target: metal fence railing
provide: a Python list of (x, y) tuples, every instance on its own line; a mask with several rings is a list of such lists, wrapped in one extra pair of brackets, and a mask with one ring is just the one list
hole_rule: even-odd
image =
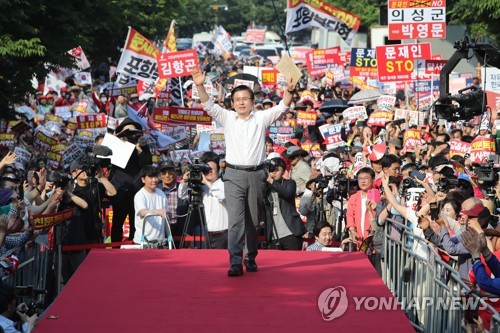
[(490, 325), (490, 332), (500, 332), (500, 315), (487, 300), (478, 296), (461, 278), (459, 273), (453, 266), (453, 262), (447, 263), (441, 259), (435, 247), (423, 238), (415, 234), (411, 228), (393, 220), (388, 219), (385, 225), (383, 280), (397, 299), (416, 331), (421, 332), (427, 332), (452, 333), (461, 332), (461, 323), (464, 313), (463, 308), (465, 303), (474, 304), (480, 307), (481, 311), (490, 311), (492, 315)]

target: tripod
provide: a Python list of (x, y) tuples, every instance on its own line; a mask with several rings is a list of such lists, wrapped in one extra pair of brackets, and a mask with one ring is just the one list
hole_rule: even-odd
[[(196, 229), (194, 225), (193, 226), (194, 247), (202, 249), (202, 248), (211, 249), (210, 237), (207, 229), (206, 220), (204, 212), (204, 205), (202, 199), (202, 190), (199, 185), (194, 185), (189, 191), (189, 206), (186, 221), (183, 230), (180, 244), (179, 248), (183, 248), (186, 237), (188, 233), (189, 226), (192, 222), (193, 211), (198, 213), (200, 220), (200, 232), (198, 244), (196, 238)], [(203, 242), (205, 243), (205, 247), (203, 247)]]

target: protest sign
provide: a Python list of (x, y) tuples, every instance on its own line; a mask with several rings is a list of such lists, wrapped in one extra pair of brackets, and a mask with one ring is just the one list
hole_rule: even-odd
[(471, 143), (470, 157), (471, 163), (484, 164), (488, 161), (488, 156), (495, 154), (495, 139), (485, 136), (477, 136)]
[(430, 1), (408, 1), (388, 0), (388, 14), (389, 40), (419, 39), (428, 38), (439, 38), (444, 39), (446, 36), (446, 0)]
[(62, 158), (62, 154), (56, 152), (50, 151), (46, 153), (47, 163), (47, 167), (48, 165), (49, 169), (56, 169), (56, 170), (60, 168), (60, 163)]
[(405, 151), (413, 151), (414, 149), (417, 145), (421, 145), (422, 142), (421, 137), (421, 133), (419, 130), (415, 129), (407, 129), (404, 134), (404, 147)]
[(342, 124), (335, 124), (337, 125), (330, 124), (326, 124), (319, 127), (320, 132), (324, 139), (325, 139), (325, 143), (327, 144), (327, 148), (328, 150), (343, 146), (347, 144), (341, 139), (341, 137), (340, 133), (342, 128)]
[(198, 58), (196, 50), (185, 50), (176, 52), (162, 53), (158, 56), (159, 74), (160, 78), (166, 79), (191, 75), (191, 71), (194, 67), (198, 66)]
[(225, 154), (226, 152), (226, 141), (224, 137), (224, 133), (211, 133), (210, 136), (210, 150), (217, 154)]
[(317, 114), (316, 112), (298, 111), (297, 114), (297, 124), (303, 126), (313, 126), (316, 124)]
[(343, 118), (350, 122), (354, 119), (359, 119), (360, 117), (366, 120), (368, 117), (365, 106), (354, 106), (348, 108), (342, 112)]
[(458, 139), (451, 139), (449, 143), (450, 143), (450, 158), (455, 155), (463, 156), (464, 158), (465, 154), (470, 154), (471, 150), (471, 143), (464, 142)]
[(394, 114), (390, 112), (384, 111), (377, 111), (372, 113), (369, 117), (368, 122), (367, 121), (368, 126), (379, 126), (384, 127), (387, 122), (393, 120)]
[(263, 68), (261, 71), (261, 75), (262, 85), (265, 86), (269, 86), (271, 87), (277, 85), (277, 79), (278, 71), (272, 68)]
[(0, 147), (9, 148), (14, 146), (15, 144), (15, 134), (13, 133), (0, 133)]
[(75, 142), (70, 145), (64, 150), (62, 158), (60, 162), (63, 168), (68, 168), (72, 162), (73, 161), (77, 160), (83, 156), (84, 152), (82, 148)]
[(296, 0), (288, 0), (286, 23), (286, 27), (285, 32), (286, 34), (311, 27), (314, 27), (331, 31), (337, 32), (346, 43), (350, 45), (353, 39), (356, 34), (360, 24), (360, 19), (357, 15), (334, 6), (322, 1)]
[(153, 115), (153, 121), (160, 124), (194, 125), (198, 124), (211, 125), (212, 123), (212, 119), (203, 109), (178, 107), (174, 106), (162, 108), (155, 108)]
[(235, 79), (234, 82), (233, 88), (234, 88), (238, 86), (243, 85), (248, 87), (252, 89), (253, 89), (254, 85), (254, 82), (252, 81), (247, 80)]
[(27, 150), (19, 146), (17, 146), (14, 148), (14, 152), (17, 156), (17, 160), (26, 166), (29, 164), (32, 154)]
[(377, 101), (377, 105), (380, 110), (390, 111), (394, 106), (396, 101), (396, 97), (395, 96), (385, 95), (381, 95)]
[(351, 53), (350, 70), (350, 77), (359, 76), (377, 78), (377, 65), (376, 54), (375, 49), (371, 48), (353, 48)]
[(245, 34), (244, 41), (246, 43), (262, 43), (264, 42), (265, 34), (265, 30), (263, 29), (247, 29)]
[(110, 157), (111, 163), (112, 164), (124, 169), (126, 166), (131, 156), (135, 149), (135, 145), (129, 142), (125, 142), (113, 135), (106, 133), (104, 138), (102, 142), (102, 145), (107, 147), (111, 149), (113, 153)]
[(281, 57), (280, 61), (276, 64), (275, 68), (288, 79), (290, 80), (291, 79), (293, 84), (297, 84), (299, 80), (302, 76), (303, 75), (302, 73), (297, 67), (294, 63), (292, 59), (286, 54)]
[(150, 41), (135, 30), (129, 27), (127, 38), (117, 68), (117, 72), (121, 74), (117, 82), (125, 84), (127, 82), (132, 78), (145, 81), (152, 84), (158, 78), (157, 61), (157, 56), (159, 51), (155, 44)]
[(412, 74), (414, 71), (414, 61), (418, 59), (430, 59), (432, 55), (430, 43), (420, 43), (416, 44), (405, 44), (380, 46), (376, 47), (376, 54), (378, 66), (378, 79), (380, 82), (403, 81), (408, 81), (412, 79)]

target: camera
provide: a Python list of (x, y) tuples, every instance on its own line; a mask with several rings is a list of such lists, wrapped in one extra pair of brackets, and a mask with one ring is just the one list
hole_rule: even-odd
[(89, 178), (95, 177), (95, 176), (100, 168), (109, 166), (111, 162), (110, 159), (98, 157), (101, 156), (106, 157), (112, 155), (112, 150), (108, 147), (100, 145), (94, 145), (91, 150), (87, 150), (84, 155), (80, 160), (80, 162), (82, 165), (82, 170), (84, 170)]
[(56, 171), (52, 171), (47, 178), (47, 181), (52, 182), (54, 182), (55, 186), (63, 189), (66, 188), (67, 184), (72, 180), (72, 177), (66, 174), (61, 173)]
[(137, 144), (139, 140), (139, 138), (143, 136), (143, 132), (142, 130), (134, 129), (126, 129), (118, 134), (117, 137), (121, 138), (125, 137), (127, 140), (129, 142), (133, 144)]
[(211, 167), (208, 164), (204, 163), (199, 163), (198, 160), (195, 160), (195, 163), (190, 165), (190, 172), (188, 182), (190, 186), (200, 186), (202, 182), (203, 178), (202, 174), (207, 174), (211, 171)]
[[(445, 119), (451, 121), (464, 120), (468, 120), (474, 117), (482, 114), (485, 109), (483, 105), (483, 98), (486, 105), (486, 97), (481, 89), (480, 90), (473, 86), (459, 90), (457, 95), (453, 95), (449, 94), (445, 97), (438, 100), (434, 106), (434, 109), (437, 119)], [(469, 92), (463, 93), (468, 90), (472, 90)]]
[(332, 179), (332, 176), (328, 176), (318, 175), (315, 180), (316, 184), (316, 189), (321, 190), (327, 188), (330, 180)]
[(448, 192), (459, 184), (459, 183), (458, 179), (441, 178), (438, 183), (437, 185), (438, 191), (443, 192)]
[(403, 180), (401, 184), (401, 193), (403, 193), (407, 191), (407, 190), (411, 188), (414, 188), (423, 187), (413, 179), (409, 177)]
[(272, 160), (265, 160), (264, 163), (265, 167), (267, 168), (270, 173), (273, 172), (274, 172), (278, 169), (279, 165), (277, 164), (275, 160), (271, 159)]

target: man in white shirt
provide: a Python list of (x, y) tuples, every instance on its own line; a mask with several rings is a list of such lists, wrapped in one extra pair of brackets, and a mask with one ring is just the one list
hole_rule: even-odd
[[(209, 244), (211, 249), (228, 249), (228, 215), (226, 207), (224, 191), (224, 183), (219, 177), (219, 158), (217, 154), (213, 152), (205, 152), (199, 161), (210, 165), (210, 171), (206, 174), (202, 174), (203, 194), (202, 202), (203, 202), (206, 225), (208, 233)], [(179, 186), (179, 197), (184, 200), (188, 199), (188, 184), (189, 174), (184, 174), (182, 182)]]
[(137, 231), (134, 236), (134, 243), (140, 244), (142, 240), (144, 220), (144, 217), (149, 214), (158, 214), (159, 216), (150, 217), (148, 218), (144, 227), (144, 237), (149, 241), (163, 239), (166, 237), (165, 232), (166, 214), (168, 210), (168, 205), (167, 198), (164, 192), (157, 188), (158, 182), (158, 170), (152, 166), (146, 166), (141, 169), (140, 174), (141, 180), (144, 185), (134, 196), (134, 206), (137, 217), (135, 220), (135, 226)]
[(247, 272), (257, 272), (257, 266), (255, 260), (257, 253), (257, 229), (265, 219), (264, 195), (266, 187), (267, 172), (264, 167), (265, 156), (265, 144), (266, 128), (286, 113), (290, 105), (295, 88), (291, 79), (287, 85), (287, 90), (282, 101), (279, 105), (260, 113), (254, 110), (255, 95), (251, 88), (244, 86), (236, 86), (231, 93), (231, 100), (235, 112), (223, 108), (212, 101), (209, 97), (204, 87), (205, 75), (200, 68), (193, 68), (192, 73), (193, 81), (197, 88), (204, 110), (224, 127), (226, 147), (226, 168), (224, 178), (224, 185), (229, 219), (228, 242), (228, 248), (230, 255), (230, 268), (228, 272), (228, 276), (241, 276), (243, 272), (243, 249), (245, 244), (247, 248), (245, 262)]

